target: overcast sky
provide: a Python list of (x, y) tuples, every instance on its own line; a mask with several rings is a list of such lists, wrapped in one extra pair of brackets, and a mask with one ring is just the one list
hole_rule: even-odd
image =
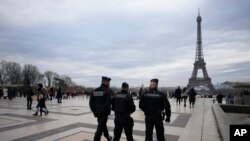
[(244, 0), (173, 0), (58, 0), (0, 0), (0, 60), (14, 61), (22, 64), (32, 64), (37, 66), (41, 72), (49, 70), (68, 75), (79, 85), (92, 86), (98, 86), (102, 75), (110, 76), (112, 79), (111, 85), (120, 86), (124, 80), (134, 86), (148, 85), (150, 78), (160, 78), (160, 86), (186, 86), (191, 75), (195, 58), (196, 38), (197, 26), (196, 19), (199, 7), (202, 18), (202, 35), (205, 61), (207, 64), (208, 73), (214, 84), (226, 81), (250, 81), (250, 0)]

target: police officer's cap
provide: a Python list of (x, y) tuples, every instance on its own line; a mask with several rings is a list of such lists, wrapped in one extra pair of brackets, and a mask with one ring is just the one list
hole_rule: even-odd
[(122, 88), (128, 88), (129, 87), (128, 83), (124, 82), (122, 84)]
[(111, 79), (111, 78), (104, 76), (102, 76), (102, 80), (105, 81), (110, 81)]
[(159, 80), (155, 78), (156, 79), (151, 79), (151, 82), (158, 83)]

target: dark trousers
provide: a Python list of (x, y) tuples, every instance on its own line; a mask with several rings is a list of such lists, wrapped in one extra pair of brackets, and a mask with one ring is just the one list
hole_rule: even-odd
[(153, 130), (155, 126), (157, 139), (159, 141), (165, 141), (164, 133), (164, 129), (163, 125), (162, 116), (160, 115), (157, 116), (155, 115), (151, 116), (147, 116), (145, 117), (146, 127), (146, 136), (145, 141), (153, 141)]
[(12, 100), (12, 94), (8, 94), (8, 99), (11, 100)]
[(27, 98), (27, 109), (31, 109), (32, 107), (32, 98)]
[(190, 107), (191, 105), (194, 106), (195, 102), (196, 101), (189, 101), (190, 103)]
[(176, 98), (176, 103), (179, 103), (180, 106), (181, 99), (182, 98)]
[(63, 96), (59, 96), (57, 99), (57, 102), (60, 103), (61, 103), (62, 97)]
[(43, 111), (45, 115), (46, 113), (47, 112), (43, 110), (44, 107), (40, 107), (40, 115), (42, 115)]
[[(39, 102), (38, 106), (40, 109), (40, 114), (41, 116), (43, 112), (46, 114), (48, 114), (48, 111), (45, 104), (45, 101), (40, 101), (42, 102)], [(44, 107), (45, 111), (43, 109)]]
[(114, 122), (115, 122), (114, 134), (114, 138), (113, 141), (119, 141), (122, 133), (123, 127), (127, 138), (127, 141), (134, 141), (132, 134), (133, 132), (134, 121), (133, 120), (130, 116), (131, 115), (116, 115), (115, 118)]
[(104, 115), (102, 116), (97, 118), (98, 126), (97, 125), (97, 130), (95, 134), (94, 141), (100, 141), (102, 134), (103, 132), (104, 134), (104, 135), (108, 140), (109, 136), (108, 129), (107, 130), (107, 125), (108, 115)]
[(183, 97), (184, 101), (184, 106), (186, 106), (187, 97), (185, 96)]

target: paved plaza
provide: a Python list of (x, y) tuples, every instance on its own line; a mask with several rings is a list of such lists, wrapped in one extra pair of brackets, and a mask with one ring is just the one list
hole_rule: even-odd
[[(85, 97), (78, 97), (71, 99), (63, 100), (63, 103), (58, 104), (56, 100), (46, 102), (48, 108), (50, 112), (48, 115), (40, 117), (31, 115), (35, 112), (36, 101), (33, 104), (33, 110), (26, 110), (26, 98), (18, 98), (11, 100), (0, 100), (0, 133), (1, 141), (6, 141), (10, 140), (17, 141), (32, 141), (36, 140), (43, 141), (89, 141), (93, 140), (93, 137), (96, 130), (97, 122), (90, 110), (88, 103), (89, 99)], [(175, 104), (175, 99), (170, 99), (172, 114), (170, 123), (164, 123), (166, 140), (171, 141), (220, 141), (220, 138), (217, 125), (212, 110), (212, 99), (206, 99), (198, 98), (194, 109), (190, 109), (188, 105), (185, 109), (182, 102), (180, 106)], [(135, 120), (133, 135), (135, 140), (139, 141), (143, 141), (145, 137), (145, 132), (144, 113), (140, 110), (138, 105), (139, 101), (135, 99), (136, 108), (136, 112), (131, 115)], [(107, 123), (110, 135), (113, 135), (114, 123), (114, 113), (112, 112)], [(121, 140), (126, 140), (124, 133)], [(107, 139), (103, 138), (101, 139), (104, 141)]]

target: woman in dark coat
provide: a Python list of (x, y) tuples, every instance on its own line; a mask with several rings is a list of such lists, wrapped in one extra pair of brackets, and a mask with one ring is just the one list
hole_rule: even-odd
[(195, 101), (197, 93), (195, 92), (194, 88), (191, 88), (189, 92), (188, 91), (190, 105), (189, 108), (191, 108), (191, 105), (193, 109), (194, 107)]
[[(38, 85), (38, 90), (37, 88), (38, 95), (37, 99), (38, 103), (36, 109), (37, 107), (37, 110), (35, 114), (32, 115), (36, 116), (38, 115), (39, 107), (40, 109), (40, 115), (41, 117), (43, 112), (44, 112), (46, 116), (49, 112), (46, 107), (45, 100), (46, 90), (40, 82)], [(43, 108), (46, 110), (45, 112), (43, 109)]]

